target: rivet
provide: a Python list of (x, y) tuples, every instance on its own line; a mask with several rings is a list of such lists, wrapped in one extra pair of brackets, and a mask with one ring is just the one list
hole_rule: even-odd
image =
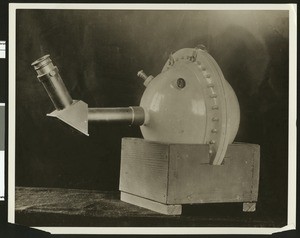
[(213, 116), (212, 121), (219, 121), (219, 118), (218, 117), (214, 117)]
[(212, 154), (214, 152), (211, 150), (209, 150), (209, 154)]
[(205, 71), (206, 69), (206, 67), (205, 66), (201, 66), (202, 71)]
[(209, 96), (212, 98), (217, 98), (217, 94), (213, 94)]
[(191, 61), (194, 62), (196, 61), (197, 55), (197, 50), (194, 50), (192, 56), (190, 58)]
[(215, 141), (214, 140), (210, 140), (209, 143), (210, 144), (215, 144)]
[(213, 83), (209, 83), (207, 86), (208, 88), (213, 87), (214, 87), (214, 84)]
[(214, 105), (213, 104), (212, 109), (215, 110), (219, 109), (218, 105)]
[(205, 45), (201, 44), (197, 46), (197, 48), (203, 50), (203, 51), (207, 51), (207, 49)]
[(217, 128), (216, 130), (215, 128), (210, 131), (213, 133), (217, 133)]
[(49, 75), (52, 77), (56, 74), (55, 71), (51, 71), (50, 73), (49, 71)]
[(171, 65), (171, 67), (174, 63), (174, 58), (172, 54), (172, 52), (169, 56), (169, 65)]
[(206, 74), (205, 76), (206, 78), (210, 78), (212, 76), (210, 74)]

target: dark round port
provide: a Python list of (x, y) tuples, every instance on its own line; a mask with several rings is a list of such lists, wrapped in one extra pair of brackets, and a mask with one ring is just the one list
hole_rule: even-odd
[(181, 89), (185, 87), (186, 85), (186, 83), (184, 79), (182, 78), (178, 78), (177, 80), (177, 84), (178, 88), (182, 88)]

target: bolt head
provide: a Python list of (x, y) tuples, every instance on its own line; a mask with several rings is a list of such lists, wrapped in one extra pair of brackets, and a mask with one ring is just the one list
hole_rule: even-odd
[(55, 71), (51, 71), (50, 73), (49, 71), (49, 75), (52, 77), (55, 76), (56, 72), (55, 74)]

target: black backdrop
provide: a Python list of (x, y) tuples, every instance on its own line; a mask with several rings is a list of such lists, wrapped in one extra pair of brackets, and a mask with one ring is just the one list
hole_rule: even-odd
[(58, 121), (45, 116), (54, 109), (45, 91), (36, 78), (36, 74), (30, 65), (36, 59), (46, 54), (50, 54), (52, 59), (59, 69), (62, 77), (73, 99), (80, 99), (88, 103), (90, 107), (104, 107), (138, 105), (144, 88), (141, 80), (136, 77), (136, 72), (143, 68), (146, 73), (157, 75), (171, 52), (186, 47), (194, 47), (200, 44), (206, 45), (210, 53), (219, 64), (225, 76), (235, 91), (240, 102), (241, 114), (241, 122), (236, 141), (261, 144), (261, 161), (260, 184), (258, 211), (286, 220), (287, 189), (288, 137), (288, 11), (142, 11), (76, 10), (17, 10), (16, 99), (16, 186), (56, 187), (107, 190), (118, 190), (121, 137), (142, 137), (139, 128), (126, 126), (89, 124), (89, 137), (80, 134)]

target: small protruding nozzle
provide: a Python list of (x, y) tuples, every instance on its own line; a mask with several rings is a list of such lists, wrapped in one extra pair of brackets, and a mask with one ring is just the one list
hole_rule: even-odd
[(140, 70), (137, 74), (137, 76), (144, 80), (144, 84), (147, 88), (147, 86), (154, 77), (152, 75), (148, 76), (147, 76), (143, 70)]
[(137, 76), (143, 79), (144, 80), (146, 80), (148, 77), (143, 70), (140, 70), (137, 74)]
[(51, 58), (50, 60), (50, 55), (45, 55), (32, 63), (31, 65), (32, 65), (37, 73), (37, 77), (39, 80), (43, 85), (55, 107), (57, 110), (61, 110), (66, 108), (72, 105), (73, 101), (61, 78), (57, 67), (53, 65)]

